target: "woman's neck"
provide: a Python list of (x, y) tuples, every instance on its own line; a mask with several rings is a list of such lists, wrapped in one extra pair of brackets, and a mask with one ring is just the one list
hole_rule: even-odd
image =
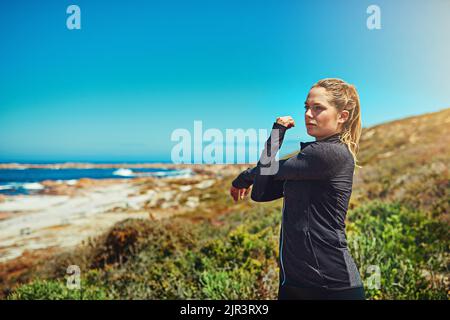
[(334, 133), (329, 135), (325, 137), (316, 138), (316, 141), (321, 141), (329, 138), (336, 135), (340, 134), (342, 132), (336, 132)]

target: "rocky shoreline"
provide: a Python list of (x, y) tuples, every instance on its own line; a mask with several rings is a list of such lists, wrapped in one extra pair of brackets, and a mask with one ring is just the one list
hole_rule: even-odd
[[(195, 210), (208, 195), (207, 191), (217, 180), (229, 175), (236, 175), (249, 165), (170, 165), (171, 168), (180, 169), (190, 168), (194, 174), (189, 177), (168, 177), (164, 178), (148, 177), (140, 177), (125, 179), (80, 179), (73, 183), (69, 184), (48, 180), (41, 182), (46, 188), (34, 195), (3, 196), (0, 202), (0, 263), (9, 262), (31, 252), (50, 250), (57, 252), (77, 245), (89, 238), (100, 234), (116, 223), (128, 218), (151, 219), (158, 219)], [(147, 165), (158, 167), (156, 163)], [(163, 167), (170, 167), (164, 163)]]

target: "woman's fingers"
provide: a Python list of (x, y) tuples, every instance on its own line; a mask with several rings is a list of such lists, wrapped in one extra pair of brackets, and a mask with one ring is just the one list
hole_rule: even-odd
[(239, 200), (243, 200), (249, 193), (251, 189), (251, 187), (246, 189), (244, 188), (240, 189), (233, 187), (231, 187), (230, 190), (230, 194), (236, 203)]
[(230, 192), (230, 194), (235, 202), (237, 202), (238, 198), (238, 189), (233, 187), (231, 187)]
[(288, 128), (288, 129), (295, 126), (295, 122), (291, 116), (285, 116), (281, 117), (277, 117), (276, 121), (277, 123), (282, 125)]
[(241, 193), (240, 192), (241, 196), (241, 200), (243, 200), (249, 193), (251, 189), (251, 187), (250, 187), (246, 189), (241, 189), (240, 191)]
[(235, 195), (235, 202), (238, 202), (240, 198), (240, 191), (239, 190), (241, 189), (237, 189)]

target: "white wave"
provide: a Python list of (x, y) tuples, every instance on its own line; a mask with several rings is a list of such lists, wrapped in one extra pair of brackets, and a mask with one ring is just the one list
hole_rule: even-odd
[(45, 188), (43, 185), (37, 182), (12, 182), (12, 183), (5, 185), (0, 185), (0, 190), (16, 189), (16, 190), (21, 188), (29, 190), (41, 190)]
[(192, 176), (192, 170), (190, 169), (183, 169), (179, 170), (165, 171), (160, 171), (144, 173), (140, 174), (142, 176), (146, 176), (165, 177), (177, 176), (182, 177), (188, 177)]
[(134, 176), (134, 174), (132, 170), (124, 168), (119, 168), (121, 169), (116, 170), (112, 173), (113, 175), (124, 176), (131, 177), (129, 176)]
[(76, 179), (70, 179), (72, 180), (67, 180), (66, 183), (68, 185), (75, 185), (76, 184), (78, 180)]
[(22, 187), (29, 190), (39, 190), (44, 189), (44, 186), (42, 184), (35, 182), (33, 183), (24, 183), (23, 182)]

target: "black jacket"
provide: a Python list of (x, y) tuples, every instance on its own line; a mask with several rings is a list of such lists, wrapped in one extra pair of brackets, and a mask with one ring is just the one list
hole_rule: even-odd
[(245, 170), (231, 184), (237, 188), (247, 188), (253, 184), (251, 198), (257, 202), (270, 201), (284, 197), (280, 238), (280, 285), (303, 287), (321, 287), (327, 289), (342, 289), (362, 286), (360, 275), (348, 249), (345, 228), (345, 219), (352, 190), (353, 176), (355, 164), (352, 156), (346, 145), (340, 141), (340, 134), (336, 134), (319, 141), (300, 143), (301, 151), (287, 160), (276, 161), (275, 156), (281, 146), (286, 130), (284, 126), (274, 123), (271, 134), (256, 167)]

